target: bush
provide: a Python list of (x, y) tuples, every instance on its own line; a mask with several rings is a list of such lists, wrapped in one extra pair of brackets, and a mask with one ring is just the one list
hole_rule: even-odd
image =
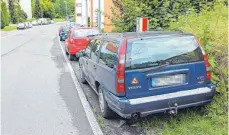
[(228, 30), (227, 32), (228, 24), (228, 11), (227, 13), (228, 8), (222, 4), (219, 4), (215, 5), (214, 10), (208, 11), (210, 9), (205, 9), (199, 14), (194, 13), (188, 16), (183, 16), (179, 17), (179, 21), (175, 23), (171, 23), (170, 26), (173, 28), (180, 28), (186, 32), (189, 32), (195, 34), (201, 42), (204, 48), (208, 55), (209, 61), (211, 65), (212, 73), (212, 82), (218, 86), (217, 91), (221, 94), (227, 94), (228, 89), (227, 85), (228, 81), (228, 74), (227, 69), (228, 71), (227, 64), (228, 60), (227, 58), (228, 54), (227, 50), (228, 40)]
[[(196, 118), (199, 117), (197, 123), (191, 119), (183, 120), (190, 124), (184, 125), (181, 127), (188, 132), (192, 131), (195, 127), (200, 127), (206, 125), (213, 129), (211, 130), (211, 134), (227, 134), (228, 124), (227, 122), (228, 116), (227, 117), (228, 111), (228, 66), (227, 68), (228, 60), (228, 7), (223, 4), (225, 3), (220, 3), (216, 2), (213, 9), (206, 8), (201, 11), (200, 14), (193, 13), (188, 16), (183, 16), (179, 17), (178, 22), (170, 24), (171, 28), (180, 28), (186, 32), (193, 33), (200, 41), (208, 56), (209, 61), (211, 65), (212, 75), (212, 81), (217, 87), (217, 93), (212, 103), (207, 106), (205, 112), (204, 116), (197, 115)], [(167, 125), (167, 131), (174, 129), (175, 124)], [(198, 134), (204, 133), (208, 134), (210, 132), (205, 129), (201, 129)], [(179, 127), (177, 127), (176, 131), (179, 131)], [(184, 116), (189, 118), (189, 115)], [(193, 127), (193, 129), (191, 128), (191, 124)], [(198, 131), (197, 129), (194, 130)], [(196, 123), (192, 124), (191, 123)]]
[(209, 61), (211, 65), (212, 75), (212, 81), (217, 87), (217, 93), (212, 103), (206, 106), (188, 109), (180, 110), (177, 116), (154, 116), (150, 118), (149, 117), (138, 123), (140, 127), (144, 128), (150, 134), (177, 135), (224, 135), (228, 134), (228, 84), (228, 69), (227, 65), (228, 61), (227, 57), (228, 55), (228, 47), (227, 49), (228, 41), (228, 7), (223, 3), (214, 2), (214, 7), (206, 7), (202, 6), (202, 9), (199, 14), (195, 13), (196, 12), (192, 13), (187, 16), (179, 16), (177, 22), (170, 23), (170, 29), (179, 28), (186, 32), (193, 33), (200, 41), (202, 46), (206, 52), (208, 56)]

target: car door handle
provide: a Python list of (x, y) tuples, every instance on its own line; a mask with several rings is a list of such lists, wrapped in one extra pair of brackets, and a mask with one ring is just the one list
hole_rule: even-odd
[(96, 65), (93, 65), (93, 68), (96, 69), (97, 68)]

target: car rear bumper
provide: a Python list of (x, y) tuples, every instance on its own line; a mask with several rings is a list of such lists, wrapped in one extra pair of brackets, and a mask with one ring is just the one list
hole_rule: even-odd
[[(211, 102), (215, 94), (216, 88), (214, 85), (210, 84), (206, 87), (189, 90), (182, 91), (171, 93), (146, 97), (139, 98), (133, 99), (128, 99), (124, 97), (118, 97), (107, 91), (104, 92), (105, 94), (106, 101), (108, 102), (108, 106), (114, 111), (122, 117), (128, 119), (132, 117), (132, 114), (136, 113), (140, 114), (140, 118), (154, 113), (165, 112), (175, 108), (180, 109), (194, 106), (198, 106), (206, 104)], [(177, 104), (177, 106), (173, 105)]]

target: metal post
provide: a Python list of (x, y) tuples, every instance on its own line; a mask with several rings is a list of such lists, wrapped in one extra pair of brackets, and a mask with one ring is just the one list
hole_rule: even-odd
[(86, 13), (85, 11), (86, 16), (85, 14), (86, 20), (86, 26), (84, 27), (88, 27), (88, 4), (87, 0), (85, 0), (86, 2)]
[(100, 0), (98, 0), (98, 12), (99, 10), (98, 15), (98, 28), (100, 31), (101, 27), (101, 6), (100, 2), (101, 4)]

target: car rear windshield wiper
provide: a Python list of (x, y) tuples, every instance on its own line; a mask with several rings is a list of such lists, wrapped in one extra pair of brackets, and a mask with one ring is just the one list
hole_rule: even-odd
[(164, 64), (160, 64), (157, 66), (147, 68), (139, 69), (140, 72), (146, 72), (156, 70), (167, 66), (171, 64), (168, 62), (164, 62)]

